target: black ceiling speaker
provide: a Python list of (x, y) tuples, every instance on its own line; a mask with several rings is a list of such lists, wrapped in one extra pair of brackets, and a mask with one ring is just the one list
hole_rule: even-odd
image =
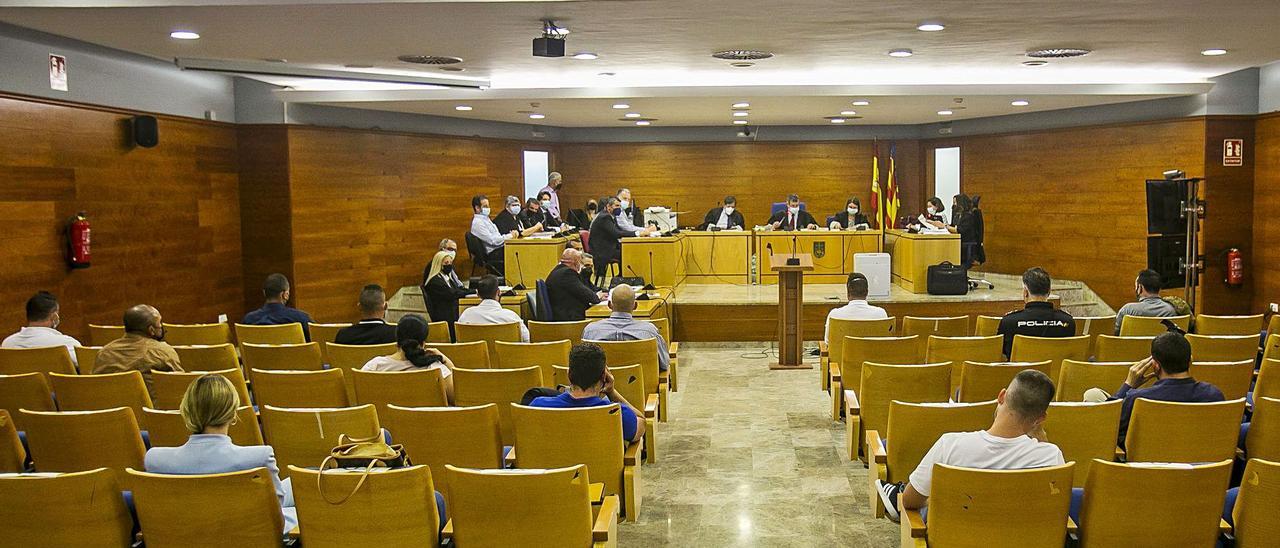
[(132, 117), (131, 128), (132, 137), (135, 145), (145, 148), (153, 148), (159, 143), (158, 126), (157, 120), (154, 116), (144, 115)]

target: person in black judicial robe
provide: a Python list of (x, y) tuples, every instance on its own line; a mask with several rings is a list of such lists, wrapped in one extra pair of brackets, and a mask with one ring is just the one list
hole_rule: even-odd
[[(798, 230), (805, 228), (813, 229), (818, 227), (815, 218), (805, 210), (799, 209), (799, 199), (797, 195), (791, 194), (787, 200), (787, 207), (770, 218), (768, 222), (775, 230), (783, 230), (787, 231)], [(794, 208), (796, 212), (792, 213)]]
[[(738, 228), (746, 228), (745, 220), (741, 212), (736, 209), (736, 200), (734, 196), (730, 196), (725, 198), (723, 207), (712, 208), (706, 215), (703, 222), (698, 228), (698, 230), (707, 230), (714, 226), (718, 226), (722, 216), (725, 216), (725, 225), (721, 227), (725, 229)], [(729, 210), (727, 214), (725, 212), (726, 208)]]
[(583, 230), (589, 230), (591, 224), (597, 214), (598, 208), (598, 204), (596, 200), (589, 200), (584, 208), (577, 208), (569, 210), (565, 220), (569, 224)]
[(582, 253), (574, 249), (567, 249), (562, 256), (562, 262), (551, 271), (546, 280), (547, 291), (552, 313), (552, 321), (580, 321), (586, 319), (585, 313), (587, 309), (601, 301), (601, 293), (592, 290), (582, 279)]
[(453, 273), (453, 256), (445, 252), (439, 252), (433, 260), (426, 279), (423, 284), (424, 299), (431, 321), (447, 321), (450, 329), (451, 340), (455, 340), (453, 336), (453, 329), (459, 315), (458, 304), (460, 299), (473, 293)]
[(870, 225), (869, 219), (861, 210), (859, 198), (852, 197), (847, 201), (845, 210), (838, 213), (833, 216), (833, 223), (839, 223), (839, 228), (843, 229), (847, 229), (860, 224)]

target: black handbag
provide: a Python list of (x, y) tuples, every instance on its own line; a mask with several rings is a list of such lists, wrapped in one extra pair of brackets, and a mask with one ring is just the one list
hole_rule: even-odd
[(927, 292), (932, 295), (963, 295), (967, 293), (968, 289), (967, 275), (965, 269), (948, 261), (945, 261), (941, 264), (929, 266), (927, 270)]

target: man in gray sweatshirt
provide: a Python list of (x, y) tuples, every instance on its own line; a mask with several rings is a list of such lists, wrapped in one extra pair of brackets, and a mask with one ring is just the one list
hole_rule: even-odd
[(1177, 315), (1174, 306), (1162, 299), (1159, 294), (1161, 287), (1161, 277), (1158, 272), (1149, 269), (1140, 271), (1135, 281), (1135, 294), (1138, 301), (1125, 304), (1117, 313), (1115, 324), (1115, 333), (1119, 336), (1123, 319), (1127, 315), (1143, 317), (1169, 317)]

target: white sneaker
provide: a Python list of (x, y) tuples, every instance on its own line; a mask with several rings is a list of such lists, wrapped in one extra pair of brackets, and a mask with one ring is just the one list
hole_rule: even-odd
[(903, 489), (900, 484), (892, 483), (888, 483), (881, 480), (876, 480), (876, 489), (885, 508), (886, 514), (893, 522), (899, 522), (899, 512), (897, 506), (898, 495)]

